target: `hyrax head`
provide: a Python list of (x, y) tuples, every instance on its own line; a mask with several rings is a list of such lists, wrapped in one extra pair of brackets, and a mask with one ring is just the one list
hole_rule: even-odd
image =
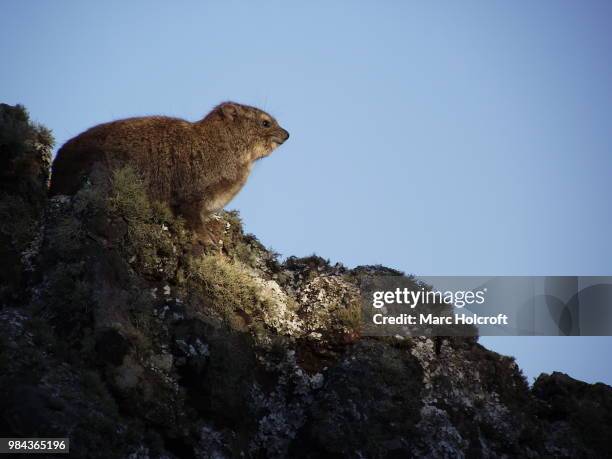
[(250, 162), (270, 155), (273, 150), (286, 141), (289, 137), (289, 132), (282, 128), (272, 116), (265, 112), (257, 108), (232, 102), (225, 102), (217, 107), (216, 111), (224, 119), (226, 127), (243, 142), (245, 149), (250, 156)]

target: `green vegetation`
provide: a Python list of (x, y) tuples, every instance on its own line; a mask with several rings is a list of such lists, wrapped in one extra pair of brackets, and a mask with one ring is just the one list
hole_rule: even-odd
[(0, 266), (12, 268), (0, 270), (0, 304), (10, 301), (18, 301), (23, 293), (25, 278), (25, 270), (29, 268), (23, 261), (24, 255), (32, 241), (36, 238), (42, 213), (46, 200), (51, 152), (54, 142), (53, 138), (49, 130), (30, 121), (28, 113), (22, 105), (12, 106), (0, 103)]
[[(230, 262), (220, 256), (207, 255), (191, 260), (189, 267), (190, 278), (187, 285), (194, 304), (201, 302), (201, 306), (209, 306), (234, 328), (243, 330), (254, 321), (261, 321), (263, 315), (274, 308), (275, 304), (268, 298), (261, 293), (262, 288), (245, 269), (238, 264)], [(208, 311), (200, 309), (200, 311), (205, 317)]]

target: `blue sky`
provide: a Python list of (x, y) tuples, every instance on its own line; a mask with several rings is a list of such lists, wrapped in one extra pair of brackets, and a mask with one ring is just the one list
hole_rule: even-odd
[[(611, 275), (612, 129), (612, 3), (606, 1), (466, 2), (333, 1), (287, 2), (91, 2), (39, 0), (35, 2), (5, 1), (0, 6), (0, 101), (27, 105), (33, 118), (53, 129), (59, 145), (93, 124), (134, 115), (163, 114), (197, 120), (219, 102), (230, 99), (268, 109), (291, 134), (291, 139), (269, 158), (259, 163), (245, 188), (229, 207), (240, 209), (247, 229), (284, 256), (316, 253), (351, 266), (380, 263), (419, 275)], [(484, 344), (516, 357), (531, 379), (541, 371), (562, 370), (577, 378), (612, 383), (612, 368), (607, 355), (611, 338), (484, 338)]]

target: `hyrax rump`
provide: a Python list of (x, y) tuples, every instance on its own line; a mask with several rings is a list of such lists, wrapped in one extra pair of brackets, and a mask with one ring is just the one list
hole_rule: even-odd
[(183, 216), (190, 227), (197, 228), (201, 226), (205, 216), (222, 208), (237, 194), (244, 185), (255, 161), (267, 156), (278, 146), (288, 139), (289, 133), (279, 125), (272, 116), (256, 108), (227, 101), (219, 105), (201, 120), (193, 122), (175, 118), (156, 116), (131, 118), (98, 125), (73, 138), (61, 147), (53, 163), (50, 195), (73, 194), (79, 190), (96, 163), (106, 166), (129, 165), (141, 175), (147, 184), (149, 197), (154, 200), (166, 202), (175, 213)]

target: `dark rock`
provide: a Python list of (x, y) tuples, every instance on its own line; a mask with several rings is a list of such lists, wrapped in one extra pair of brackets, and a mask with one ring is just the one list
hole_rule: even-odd
[(482, 348), (475, 337), (362, 338), (360, 299), (364, 281), (376, 276), (397, 276), (403, 273), (380, 265), (348, 269), (317, 256), (282, 260), (251, 235), (245, 235), (237, 212), (223, 212), (208, 219), (205, 234), (193, 234), (160, 203), (150, 202), (137, 173), (129, 168), (116, 170), (109, 176), (95, 170), (78, 194), (45, 200), (51, 137), (45, 129), (31, 125), (23, 108), (0, 106), (0, 262), (15, 269), (0, 271), (0, 428), (2, 436), (69, 435), (73, 457), (110, 458), (335, 457), (339, 458), (462, 457), (610, 457), (612, 389), (604, 384), (589, 385), (558, 373), (540, 376), (531, 391), (514, 360)]
[(96, 344), (95, 346), (97, 357), (101, 362), (117, 366), (122, 364), (125, 357), (130, 350), (131, 346), (128, 340), (118, 331), (112, 328), (101, 330), (96, 337)]
[(546, 374), (540, 375), (535, 382), (532, 391), (535, 397), (539, 401), (537, 415), (544, 424), (545, 439), (548, 449), (558, 455), (566, 457), (612, 457), (612, 442), (609, 437), (612, 432), (612, 391), (610, 387), (604, 384), (588, 384), (574, 379), (563, 373), (555, 372), (550, 375)]
[(51, 151), (54, 142), (50, 131), (43, 127), (32, 123), (25, 108), (19, 105), (15, 106), (0, 103), (0, 267), (0, 304), (18, 301), (24, 292), (26, 272), (32, 270), (32, 253), (38, 245), (39, 225), (46, 202), (51, 160)]

